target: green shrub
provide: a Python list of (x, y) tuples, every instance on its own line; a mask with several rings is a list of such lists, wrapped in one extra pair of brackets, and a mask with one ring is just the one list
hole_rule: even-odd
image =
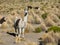
[(47, 30), (49, 31), (60, 32), (60, 27), (56, 26), (52, 26)]
[(14, 9), (12, 8), (8, 9), (11, 11)]
[(40, 27), (39, 27), (37, 28), (36, 28), (34, 32), (37, 33), (41, 32), (42, 31)]
[(45, 19), (47, 18), (48, 13), (44, 13), (43, 15), (42, 13), (42, 18)]
[(31, 3), (33, 0), (30, 0)]

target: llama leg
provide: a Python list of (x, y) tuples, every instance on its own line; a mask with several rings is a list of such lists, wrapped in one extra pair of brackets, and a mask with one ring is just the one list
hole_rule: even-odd
[(19, 33), (20, 35), (19, 31), (19, 27), (18, 30), (15, 30), (16, 34), (16, 43), (20, 42), (19, 41), (19, 36), (20, 38)]
[(22, 32), (22, 38), (24, 38), (24, 33), (25, 29), (23, 27)]
[(21, 28), (18, 28), (18, 37), (16, 38), (16, 42), (18, 42), (19, 43), (21, 39), (20, 36), (21, 38)]
[(15, 27), (15, 33), (16, 35), (15, 36), (17, 37), (17, 29)]
[(18, 37), (21, 37), (21, 28), (19, 28), (18, 31)]
[(24, 34), (25, 29), (23, 27), (22, 32), (22, 40), (25, 41)]

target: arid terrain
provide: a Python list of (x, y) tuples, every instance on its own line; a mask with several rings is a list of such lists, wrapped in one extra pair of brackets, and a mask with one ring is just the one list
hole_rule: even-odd
[[(48, 37), (47, 41), (48, 39), (49, 40), (50, 39), (49, 36), (49, 34), (51, 38), (51, 42), (50, 40), (47, 44), (46, 42), (46, 45), (58, 45), (56, 40), (60, 39), (60, 35), (59, 37), (60, 33), (60, 32), (59, 32), (60, 31), (60, 5), (60, 0), (0, 0), (0, 20), (3, 16), (6, 17), (6, 22), (3, 23), (0, 27), (0, 45), (39, 45), (39, 38), (42, 37), (46, 37), (46, 38), (42, 38), (45, 42), (46, 40), (43, 39), (45, 39)], [(14, 23), (16, 16), (19, 17), (21, 17), (23, 20), (24, 15), (24, 11), (25, 7), (27, 7), (28, 6), (32, 6), (32, 9), (29, 9), (28, 14), (28, 19), (27, 26), (25, 30), (25, 41), (21, 41), (20, 43), (15, 43), (15, 38), (14, 33), (15, 33), (13, 25), (14, 25)], [(52, 26), (56, 26), (59, 27), (59, 29), (57, 29), (55, 30), (59, 30), (57, 33), (52, 32), (52, 31), (46, 34), (45, 33), (44, 31), (48, 30), (51, 26), (52, 28)], [(40, 7), (37, 9), (33, 8), (35, 7)], [(40, 31), (37, 31), (38, 30)], [(37, 32), (39, 33), (36, 33)], [(54, 38), (55, 37), (57, 38)]]

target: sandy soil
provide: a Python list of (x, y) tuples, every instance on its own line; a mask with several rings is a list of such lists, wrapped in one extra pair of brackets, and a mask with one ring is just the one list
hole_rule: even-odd
[(26, 42), (27, 44), (28, 40), (30, 42), (34, 42), (38, 44), (39, 44), (39, 42), (38, 38), (40, 37), (41, 33), (25, 33), (25, 41), (21, 41), (20, 43), (15, 43), (15, 38), (14, 33), (9, 33), (11, 32), (8, 33), (1, 30), (6, 30), (4, 29), (0, 29), (0, 45), (25, 45)]

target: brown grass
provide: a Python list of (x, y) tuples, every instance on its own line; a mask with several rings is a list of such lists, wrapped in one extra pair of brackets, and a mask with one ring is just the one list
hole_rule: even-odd
[(28, 41), (29, 42), (25, 42), (25, 45), (37, 45), (37, 43), (36, 42), (32, 42)]
[(4, 41), (0, 39), (0, 44), (4, 44)]
[(58, 38), (59, 40), (60, 38), (59, 34), (60, 35), (59, 33), (54, 33), (52, 30), (51, 32), (45, 33), (39, 38), (43, 38), (42, 39), (45, 43), (46, 45), (50, 44), (48, 45), (57, 45)]
[(1, 27), (2, 28), (7, 28), (8, 26), (9, 25), (5, 22), (4, 22)]

